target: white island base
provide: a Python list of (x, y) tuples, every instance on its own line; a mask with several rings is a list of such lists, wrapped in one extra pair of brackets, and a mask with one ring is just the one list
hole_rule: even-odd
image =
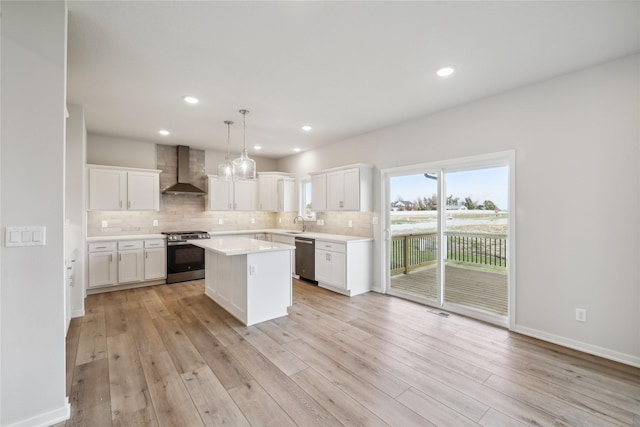
[[(244, 324), (248, 326), (287, 315), (287, 308), (292, 304), (291, 251), (294, 247), (287, 245), (243, 238), (212, 239), (208, 242), (197, 242), (197, 245), (206, 249), (205, 266), (205, 294)], [(241, 250), (242, 244), (250, 245)]]

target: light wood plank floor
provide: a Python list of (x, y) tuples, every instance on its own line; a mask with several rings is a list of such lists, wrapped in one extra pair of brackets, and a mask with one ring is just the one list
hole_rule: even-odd
[(314, 426), (342, 425), (351, 426), (475, 426), (640, 426), (640, 370), (519, 335), (456, 315), (445, 318), (428, 308), (402, 299), (371, 293), (349, 298), (294, 280), (294, 302), (288, 316), (246, 328), (204, 295), (202, 280), (88, 296), (85, 316), (72, 321), (67, 340), (68, 388), (73, 414), (67, 426)]
[[(451, 265), (445, 265), (445, 301), (483, 310), (503, 316), (508, 316), (508, 279), (506, 274), (458, 267)], [(436, 266), (431, 266), (405, 274), (396, 275), (391, 277), (391, 288), (406, 292), (410, 294), (431, 299), (436, 299)]]

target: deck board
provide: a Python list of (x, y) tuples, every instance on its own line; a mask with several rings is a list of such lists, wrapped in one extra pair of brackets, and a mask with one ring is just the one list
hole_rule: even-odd
[[(445, 269), (445, 301), (486, 311), (502, 316), (506, 316), (508, 312), (508, 282), (506, 274), (476, 270), (447, 265)], [(391, 276), (391, 288), (400, 291), (413, 295), (429, 299), (436, 299), (436, 267), (431, 266), (405, 274)]]

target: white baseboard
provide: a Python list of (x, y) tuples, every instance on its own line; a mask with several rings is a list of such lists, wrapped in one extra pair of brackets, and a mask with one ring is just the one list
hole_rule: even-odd
[(82, 309), (72, 311), (71, 316), (73, 318), (83, 317), (85, 315), (85, 311), (83, 307)]
[(579, 341), (556, 335), (519, 325), (516, 325), (515, 332), (573, 349), (604, 358), (632, 366), (640, 368), (640, 357), (630, 355)]
[(69, 419), (71, 412), (71, 408), (67, 396), (65, 405), (62, 407), (46, 413), (40, 414), (24, 420), (9, 425), (8, 427), (30, 427), (39, 426), (44, 427), (53, 425)]

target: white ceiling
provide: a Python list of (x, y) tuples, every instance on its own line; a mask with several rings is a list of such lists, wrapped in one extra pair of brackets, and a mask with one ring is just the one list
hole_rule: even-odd
[[(88, 132), (167, 144), (183, 144), (202, 149), (226, 150), (226, 120), (232, 120), (232, 152), (238, 152), (242, 143), (242, 119), (238, 109), (248, 109), (246, 139), (250, 154), (278, 158), (293, 154), (293, 148), (310, 149), (514, 88), (640, 51), (639, 5), (638, 1), (522, 2), (351, 2), (69, 1), (68, 101), (84, 106)], [(435, 75), (436, 68), (452, 63), (458, 71), (446, 80)], [(183, 95), (199, 96), (200, 104), (193, 106), (183, 103)], [(156, 131), (169, 128), (171, 135), (163, 138)], [(306, 134), (300, 128), (307, 123), (314, 129)], [(252, 148), (256, 143), (265, 147), (259, 154)]]

